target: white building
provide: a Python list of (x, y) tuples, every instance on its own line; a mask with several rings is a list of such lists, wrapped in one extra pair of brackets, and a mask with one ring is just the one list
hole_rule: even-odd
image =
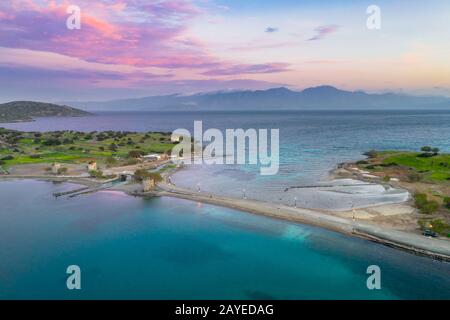
[(162, 159), (162, 156), (158, 154), (147, 154), (149, 155), (144, 155), (143, 158), (144, 160), (151, 161), (158, 161)]

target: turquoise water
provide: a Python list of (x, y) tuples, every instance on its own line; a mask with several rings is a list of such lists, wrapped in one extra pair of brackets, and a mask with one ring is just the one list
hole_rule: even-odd
[[(156, 298), (197, 299), (228, 298), (327, 299), (331, 298), (356, 299), (398, 298), (403, 299), (450, 298), (450, 268), (448, 264), (412, 255), (372, 243), (320, 229), (277, 221), (227, 209), (168, 198), (145, 200), (126, 196), (120, 193), (105, 192), (69, 199), (53, 199), (51, 193), (71, 186), (33, 181), (0, 182), (0, 298)], [(317, 183), (328, 179), (328, 171), (340, 162), (363, 158), (362, 153), (370, 149), (416, 150), (424, 145), (432, 145), (450, 153), (450, 111), (294, 111), (234, 112), (148, 112), (100, 113), (96, 116), (84, 118), (42, 118), (30, 123), (0, 124), (4, 127), (35, 131), (66, 130), (92, 131), (96, 130), (169, 131), (179, 128), (192, 130), (193, 120), (203, 120), (204, 128), (280, 128), (280, 172), (277, 176), (263, 177), (258, 174), (259, 169), (251, 166), (236, 166), (188, 169), (180, 173), (177, 183), (201, 184), (201, 189), (239, 196), (245, 187), (248, 197), (292, 203), (293, 194), (284, 192), (286, 187)], [(298, 206), (343, 208), (352, 203), (382, 202), (393, 195), (358, 189), (353, 191), (329, 190), (298, 193)], [(82, 292), (70, 292), (65, 289), (65, 268), (72, 263), (82, 268)], [(374, 292), (366, 289), (366, 267), (374, 263), (382, 268), (382, 291)]]
[(155, 131), (170, 131), (180, 128), (186, 128), (192, 132), (194, 120), (202, 120), (204, 129), (211, 128), (225, 129), (230, 128), (280, 129), (280, 168), (278, 174), (273, 176), (260, 176), (258, 166), (216, 166), (190, 167), (176, 175), (173, 181), (182, 186), (196, 188), (198, 182), (203, 190), (241, 198), (243, 188), (248, 198), (278, 202), (292, 205), (296, 196), (298, 206), (325, 209), (345, 209), (362, 206), (403, 201), (406, 196), (392, 191), (385, 192), (383, 188), (336, 188), (322, 190), (294, 189), (284, 192), (287, 187), (315, 184), (324, 182), (328, 185), (329, 171), (341, 162), (363, 159), (362, 153), (372, 149), (419, 150), (421, 146), (430, 145), (437, 147), (446, 152), (450, 152), (450, 110), (378, 111), (369, 110), (365, 111), (272, 111), (250, 112), (243, 111), (199, 112), (104, 112), (92, 117), (80, 118), (40, 118), (35, 122), (0, 125), (10, 128), (39, 131), (68, 129), (85, 131), (104, 130)]
[[(312, 227), (289, 223), (199, 203), (169, 198), (144, 199), (131, 197), (118, 192), (104, 192), (68, 199), (53, 199), (52, 192), (70, 189), (71, 185), (37, 181), (0, 181), (0, 299), (48, 299), (136, 298), (163, 299), (267, 299), (401, 299), (450, 298), (450, 264), (412, 255), (359, 239)], [(66, 289), (66, 267), (73, 264), (79, 265), (82, 273), (82, 290), (74, 292)], [(374, 264), (381, 266), (382, 291), (369, 291), (366, 287), (366, 267)]]

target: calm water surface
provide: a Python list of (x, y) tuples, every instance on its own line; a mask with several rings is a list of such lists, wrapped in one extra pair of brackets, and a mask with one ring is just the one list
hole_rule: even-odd
[(173, 181), (182, 186), (197, 189), (197, 185), (208, 192), (240, 197), (244, 188), (248, 198), (278, 202), (292, 205), (296, 196), (298, 205), (304, 207), (340, 210), (377, 204), (401, 202), (408, 198), (408, 193), (397, 190), (386, 190), (380, 186), (363, 186), (343, 187), (337, 186), (329, 188), (301, 189), (292, 189), (285, 191), (287, 187), (322, 184), (329, 184), (329, 172), (340, 162), (363, 159), (362, 153), (370, 149), (417, 150), (424, 145), (439, 147), (443, 151), (450, 152), (450, 111), (419, 111), (310, 111), (218, 112), (128, 112), (100, 113), (96, 116), (84, 118), (41, 118), (34, 122), (3, 125), (9, 128), (38, 131), (71, 129), (85, 131), (119, 130), (136, 131), (172, 131), (178, 128), (186, 128), (192, 132), (194, 120), (202, 120), (204, 130), (211, 128), (225, 129), (274, 128), (280, 129), (280, 165), (279, 174), (272, 176), (260, 176), (258, 166), (191, 166), (175, 175)]
[[(2, 181), (0, 187), (0, 298), (173, 298), (177, 299), (228, 298), (280, 299), (323, 298), (364, 299), (393, 298), (407, 299), (430, 298), (450, 298), (450, 264), (415, 256), (362, 240), (348, 237), (321, 229), (273, 220), (227, 209), (168, 198), (145, 200), (113, 192), (105, 192), (69, 199), (52, 199), (52, 192), (68, 189), (71, 185), (32, 181)], [(338, 187), (285, 193), (285, 187), (329, 182), (328, 171), (340, 162), (361, 159), (361, 153), (370, 149), (416, 150), (424, 145), (432, 145), (450, 153), (450, 112), (432, 111), (272, 112), (239, 112), (139, 113), (100, 113), (96, 116), (84, 118), (42, 118), (30, 123), (0, 124), (4, 127), (33, 131), (66, 130), (96, 131), (109, 130), (145, 131), (171, 131), (178, 128), (192, 129), (194, 120), (202, 120), (205, 128), (280, 128), (280, 172), (277, 176), (263, 177), (258, 174), (259, 168), (250, 166), (192, 167), (173, 177), (178, 183), (191, 188), (200, 183), (202, 189), (240, 197), (243, 187), (249, 197), (291, 203), (294, 196), (298, 196), (298, 205), (310, 207), (345, 209), (351, 204), (364, 205), (375, 203), (401, 201), (405, 195), (394, 190), (387, 191), (376, 186), (368, 188), (356, 186), (343, 190)], [(65, 289), (65, 267), (75, 263), (82, 268), (83, 291), (71, 293)], [(366, 267), (374, 263), (382, 268), (382, 290), (375, 292), (366, 289)]]
[[(222, 208), (182, 200), (163, 198), (148, 200), (130, 197), (118, 192), (104, 192), (68, 199), (53, 199), (52, 192), (65, 190), (73, 186), (48, 182), (18, 181), (0, 181), (0, 298), (16, 299), (23, 298), (89, 299), (93, 298), (206, 299), (220, 298), (267, 299), (381, 299), (450, 298), (450, 265), (409, 254), (366, 241), (315, 228), (279, 221)], [(73, 264), (80, 265), (82, 272), (82, 291), (75, 292), (66, 290), (66, 267)], [(382, 272), (382, 291), (369, 291), (366, 287), (366, 268), (373, 264), (380, 265)]]

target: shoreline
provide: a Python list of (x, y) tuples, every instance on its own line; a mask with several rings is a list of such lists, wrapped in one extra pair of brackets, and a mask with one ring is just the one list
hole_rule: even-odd
[[(343, 212), (337, 212), (317, 209), (295, 208), (286, 205), (255, 200), (234, 198), (215, 195), (202, 192), (196, 192), (192, 190), (179, 187), (170, 182), (170, 176), (181, 169), (175, 168), (163, 173), (163, 181), (157, 184), (157, 190), (148, 192), (131, 192), (125, 188), (115, 187), (107, 188), (109, 189), (123, 192), (131, 196), (164, 196), (178, 198), (210, 204), (237, 210), (252, 214), (260, 215), (276, 219), (313, 226), (341, 233), (350, 236), (354, 236), (419, 255), (428, 257), (438, 260), (450, 262), (450, 241), (439, 239), (428, 238), (418, 234), (378, 226), (372, 223), (350, 219), (338, 215)], [(92, 188), (98, 187), (105, 183), (81, 177), (75, 177), (31, 175), (27, 176), (13, 175), (0, 176), (0, 180), (23, 179), (64, 182), (82, 185)], [(374, 205), (370, 208), (389, 208), (389, 204)]]
[(428, 238), (423, 236), (407, 232), (384, 228), (368, 223), (335, 216), (324, 210), (318, 210), (299, 208), (293, 208), (285, 205), (253, 200), (231, 198), (196, 192), (178, 187), (174, 185), (164, 182), (157, 185), (162, 190), (157, 194), (161, 196), (167, 196), (179, 198), (211, 204), (238, 210), (250, 213), (287, 221), (315, 226), (352, 236), (356, 236), (371, 241), (420, 255), (430, 257), (434, 259), (450, 262), (450, 242), (445, 240)]

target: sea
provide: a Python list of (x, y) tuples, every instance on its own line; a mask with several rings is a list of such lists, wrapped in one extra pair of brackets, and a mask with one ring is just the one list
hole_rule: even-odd
[[(39, 181), (10, 180), (0, 182), (0, 298), (5, 299), (104, 299), (417, 299), (450, 298), (450, 264), (411, 254), (360, 239), (317, 228), (190, 201), (162, 197), (151, 199), (135, 198), (119, 192), (105, 191), (73, 198), (53, 198), (52, 193), (70, 189), (74, 185)], [(417, 110), (387, 111), (276, 111), (255, 112), (237, 111), (204, 112), (99, 112), (90, 117), (70, 118), (38, 118), (35, 122), (3, 124), (0, 127), (29, 131), (77, 130), (86, 132), (112, 130), (135, 131), (171, 131), (182, 128), (193, 132), (194, 121), (203, 121), (203, 129), (280, 129), (280, 163), (278, 175), (262, 176), (258, 165), (205, 165), (187, 166), (172, 178), (173, 183), (200, 191), (276, 202), (326, 210), (346, 210), (350, 208), (406, 201), (410, 195), (406, 191), (349, 180), (332, 180), (330, 173), (339, 163), (364, 159), (363, 153), (369, 150), (418, 150), (426, 144), (450, 153), (450, 111)], [(66, 268), (76, 264), (81, 270), (82, 290), (68, 290)], [(367, 267), (377, 265), (381, 271), (381, 290), (370, 290), (367, 286)]]

